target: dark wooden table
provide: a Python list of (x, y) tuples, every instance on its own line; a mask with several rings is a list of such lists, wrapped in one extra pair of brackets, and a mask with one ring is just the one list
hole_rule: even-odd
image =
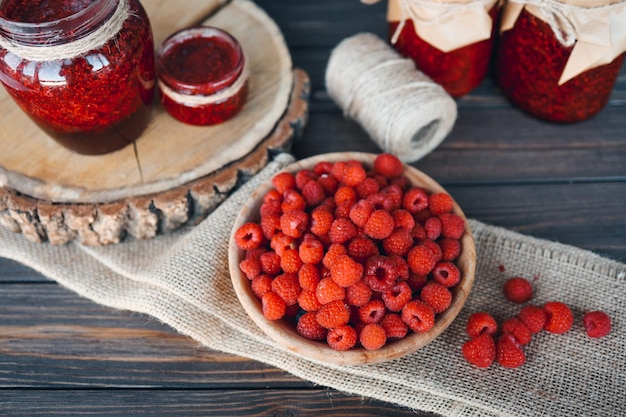
[[(414, 416), (422, 414), (370, 399), (346, 395), (302, 380), (264, 364), (206, 349), (149, 317), (102, 307), (79, 297), (26, 267), (0, 258), (0, 416), (74, 415), (131, 416)], [(593, 119), (573, 125), (550, 124), (530, 117), (509, 104), (489, 78), (471, 95), (458, 100), (459, 116), (454, 130), (438, 149), (415, 165), (443, 184), (464, 209), (468, 217), (540, 237), (582, 247), (622, 262), (626, 261), (626, 70), (623, 71), (608, 106)], [(380, 151), (358, 125), (346, 120), (324, 91), (324, 73), (330, 50), (342, 39), (363, 30), (386, 36), (385, 4), (367, 7), (354, 0), (259, 0), (259, 4), (276, 20), (287, 40), (296, 66), (305, 69), (313, 79), (310, 122), (301, 141), (293, 145), (296, 158), (334, 151)]]

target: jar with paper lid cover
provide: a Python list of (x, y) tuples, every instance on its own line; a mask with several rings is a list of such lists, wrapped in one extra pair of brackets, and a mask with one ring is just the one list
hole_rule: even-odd
[(576, 122), (590, 118), (602, 110), (608, 101), (621, 68), (626, 48), (626, 0), (516, 0), (507, 4), (502, 14), (500, 43), (496, 64), (496, 75), (498, 83), (506, 96), (521, 109), (539, 118), (556, 122)]
[(499, 8), (497, 0), (443, 0), (439, 1), (425, 0), (389, 0), (388, 10), (389, 38), (394, 47), (403, 55), (411, 58), (416, 64), (417, 68), (441, 85), (452, 97), (460, 97), (470, 92), (480, 84), (489, 71)]
[(0, 80), (9, 94), (25, 113), (59, 143), (76, 152), (84, 154), (100, 154), (114, 151), (124, 147), (139, 137), (147, 124), (155, 83), (153, 38), (148, 17), (138, 0), (35, 0), (2, 0), (0, 4)]

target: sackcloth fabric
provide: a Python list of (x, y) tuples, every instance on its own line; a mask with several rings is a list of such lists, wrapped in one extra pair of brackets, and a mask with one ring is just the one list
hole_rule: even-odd
[[(303, 379), (347, 393), (374, 398), (410, 408), (452, 417), (527, 416), (626, 416), (626, 339), (624, 324), (626, 320), (626, 265), (574, 247), (530, 237), (470, 219), (478, 254), (475, 285), (460, 315), (443, 334), (419, 351), (399, 359), (375, 365), (329, 365), (305, 359), (276, 345), (246, 315), (232, 288), (228, 266), (228, 241), (233, 223), (241, 207), (253, 190), (294, 159), (289, 154), (281, 154), (235, 192), (200, 224), (146, 241), (127, 241), (107, 247), (89, 247), (74, 243), (59, 247), (33, 243), (19, 235), (0, 228), (0, 256), (16, 260), (36, 270), (76, 293), (104, 306), (147, 314), (213, 349), (257, 360), (285, 370)], [(461, 355), (461, 346), (466, 341), (465, 324), (470, 314), (477, 311), (489, 311), (499, 322), (516, 314), (520, 307), (509, 302), (502, 295), (502, 283), (512, 276), (534, 277), (535, 296), (531, 303), (540, 304), (553, 300), (565, 302), (572, 308), (576, 320), (573, 329), (561, 336), (540, 332), (525, 349), (527, 361), (521, 368), (509, 369), (494, 365), (487, 369), (478, 369), (468, 364)], [(589, 310), (602, 310), (613, 318), (613, 331), (604, 339), (590, 339), (582, 326), (582, 314)]]

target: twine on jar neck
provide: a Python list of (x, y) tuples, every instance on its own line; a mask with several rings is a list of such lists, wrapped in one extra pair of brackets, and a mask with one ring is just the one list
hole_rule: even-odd
[(117, 35), (121, 30), (124, 23), (131, 14), (131, 10), (128, 0), (120, 0), (113, 14), (107, 22), (83, 38), (63, 44), (57, 45), (49, 45), (33, 46), (23, 45), (12, 39), (8, 39), (4, 37), (0, 37), (0, 46), (10, 52), (26, 60), (40, 62), (70, 59), (85, 55), (90, 51), (100, 48)]
[(326, 72), (326, 86), (329, 94), (343, 110), (346, 116), (358, 122), (378, 145), (386, 152), (394, 154), (407, 163), (416, 161), (436, 148), (452, 129), (457, 115), (456, 103), (441, 86), (416, 69), (412, 60), (402, 57), (385, 42), (374, 34), (364, 33), (345, 39), (332, 51)]
[[(427, 25), (432, 25), (442, 20), (446, 20), (451, 16), (463, 12), (467, 7), (469, 3), (474, 4), (479, 3), (487, 7), (493, 4), (495, 0), (477, 0), (470, 2), (443, 2), (419, 0), (397, 0), (401, 13), (401, 17), (400, 22), (393, 34), (390, 41), (395, 45), (406, 24), (406, 20), (413, 20), (416, 24)], [(421, 16), (416, 12), (415, 8), (420, 8), (428, 10), (439, 10), (432, 18), (425, 18)]]
[(621, 6), (620, 3), (604, 5), (595, 7), (584, 7), (552, 0), (508, 0), (509, 2), (524, 5), (535, 6), (538, 11), (541, 15), (541, 19), (549, 25), (558, 41), (565, 47), (571, 47), (576, 43), (578, 30), (575, 24), (568, 16), (572, 16), (572, 12), (587, 12), (592, 11), (597, 12), (605, 10), (608, 12), (612, 8)]
[(172, 89), (159, 79), (158, 84), (159, 88), (163, 94), (167, 96), (176, 103), (189, 107), (198, 107), (213, 104), (227, 100), (238, 94), (245, 85), (249, 77), (249, 65), (246, 59), (242, 72), (235, 82), (230, 86), (222, 89), (211, 95), (195, 95), (178, 93)]

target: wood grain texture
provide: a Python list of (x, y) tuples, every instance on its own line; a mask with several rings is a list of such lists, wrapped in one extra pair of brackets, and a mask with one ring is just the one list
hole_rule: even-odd
[(12, 125), (12, 129), (0, 131), (0, 146), (4, 149), (0, 156), (0, 184), (36, 199), (62, 203), (105, 203), (127, 198), (167, 191), (215, 172), (249, 154), (270, 134), (288, 106), (293, 83), (291, 57), (280, 31), (271, 18), (249, 0), (235, 0), (222, 7), (206, 20), (203, 19), (218, 6), (219, 2), (211, 1), (204, 5), (195, 2), (183, 2), (175, 6), (170, 2), (151, 0), (146, 2), (156, 37), (160, 39), (170, 31), (198, 21), (225, 29), (238, 39), (246, 56), (250, 72), (248, 98), (244, 107), (235, 117), (221, 124), (210, 126), (192, 126), (179, 122), (167, 114), (158, 102), (151, 107), (150, 122), (136, 143), (137, 163), (133, 147), (129, 146), (117, 152), (97, 156), (79, 155), (64, 148), (52, 141), (19, 110), (4, 90), (0, 91), (0, 123)]

